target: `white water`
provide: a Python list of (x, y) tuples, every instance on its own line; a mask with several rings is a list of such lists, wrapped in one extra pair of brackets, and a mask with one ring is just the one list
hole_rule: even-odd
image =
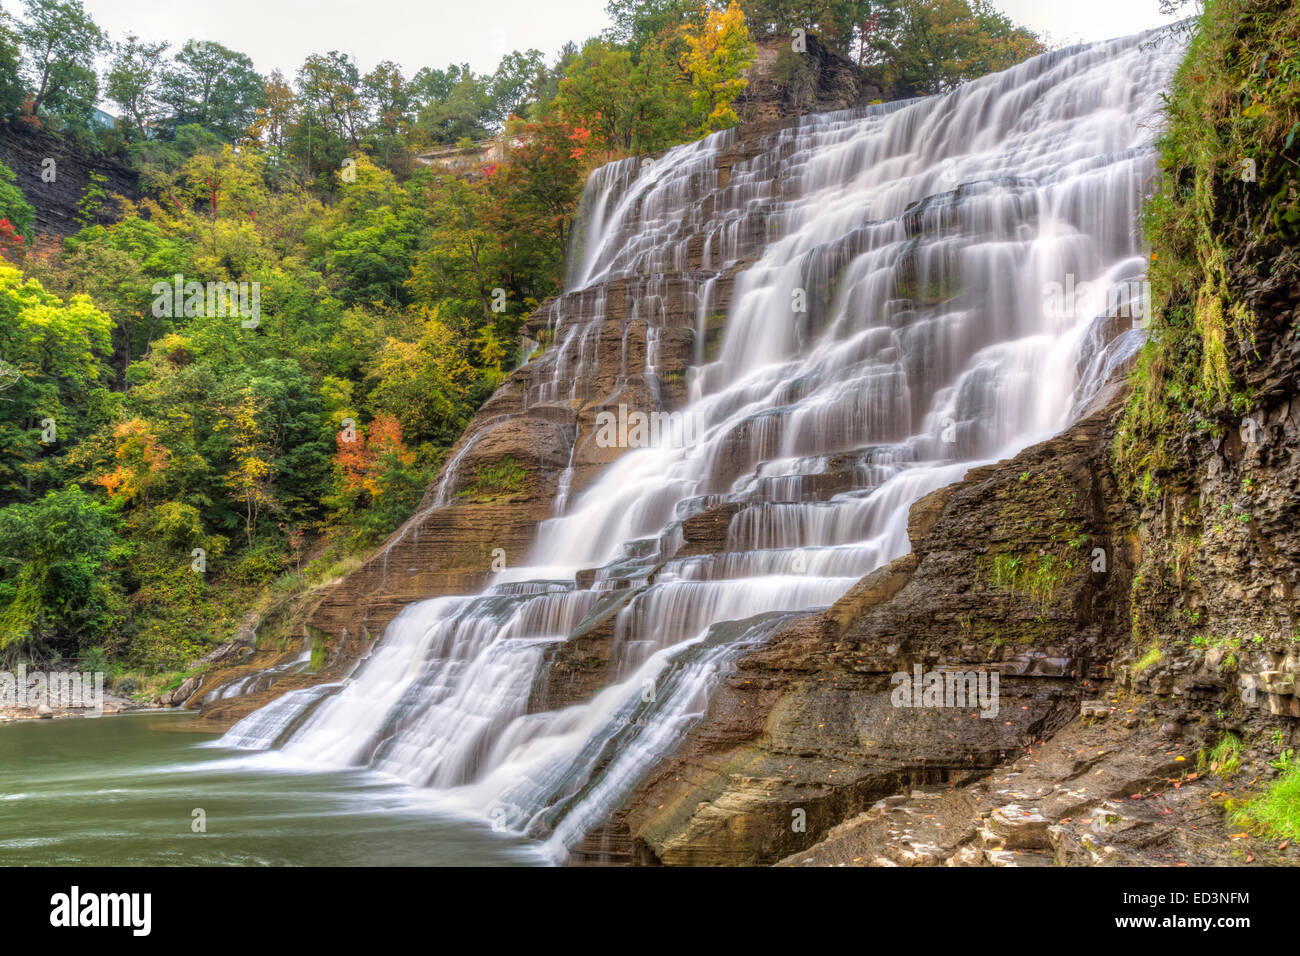
[[(593, 369), (604, 281), (625, 277), (637, 295), (634, 316), (660, 326), (671, 290), (662, 274), (688, 271), (692, 240), (705, 262), (684, 279), (702, 333), (719, 273), (744, 256), (758, 259), (737, 278), (717, 360), (692, 369), (689, 407), (704, 437), (696, 446), (631, 450), (575, 495), (567, 472), (555, 517), (542, 525), (529, 567), (509, 569), (482, 595), (433, 599), (406, 607), (354, 680), (283, 697), (230, 730), (225, 745), (279, 749), (292, 760), (367, 766), (434, 790), (445, 802), (542, 839), (557, 859), (621, 800), (703, 712), (710, 687), (738, 650), (763, 639), (784, 613), (829, 605), (864, 574), (906, 551), (907, 506), (923, 494), (956, 480), (974, 463), (1004, 457), (1062, 428), (1141, 338), (1136, 329), (1115, 338), (1099, 304), (1062, 315), (1043, 308), (1047, 283), (1118, 282), (1141, 277), (1145, 264), (1135, 219), (1149, 174), (1159, 97), (1181, 52), (1172, 43), (1137, 37), (1051, 53), (943, 97), (813, 117), (768, 139), (760, 156), (737, 165), (719, 190), (714, 158), (733, 142), (728, 132), (674, 150), (647, 168), (630, 159), (595, 171), (588, 184), (569, 279), (599, 318), (579, 323), (552, 309), (553, 353), (528, 398), (531, 408), (583, 397), (584, 375)], [(618, 602), (612, 681), (586, 703), (548, 711), (543, 697), (548, 658), (566, 638)], [(683, 518), (724, 501), (738, 506), (723, 554), (677, 558)], [(647, 368), (619, 371), (658, 390), (655, 336), (649, 335)], [(599, 567), (591, 589), (575, 587), (576, 572)], [(450, 502), (454, 461), (437, 498)]]

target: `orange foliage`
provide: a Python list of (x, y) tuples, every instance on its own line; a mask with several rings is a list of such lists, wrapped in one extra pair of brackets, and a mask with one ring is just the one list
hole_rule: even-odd
[(93, 482), (105, 488), (110, 497), (130, 501), (138, 498), (147, 503), (150, 489), (160, 480), (170, 460), (170, 452), (155, 436), (148, 422), (137, 418), (118, 424), (112, 432), (117, 444), (114, 456), (118, 464), (112, 472), (95, 478)]
[(394, 415), (381, 413), (371, 422), (368, 432), (359, 430), (351, 442), (341, 432), (336, 438), (337, 450), (333, 460), (340, 474), (344, 491), (352, 495), (363, 490), (374, 500), (381, 496), (380, 479), (393, 464), (409, 465), (415, 462), (415, 454), (406, 447), (402, 439), (401, 425)]

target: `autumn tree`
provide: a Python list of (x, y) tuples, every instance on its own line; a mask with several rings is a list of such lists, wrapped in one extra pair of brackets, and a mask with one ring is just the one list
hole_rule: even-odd
[(687, 51), (683, 58), (683, 67), (690, 73), (693, 90), (693, 105), (703, 133), (735, 126), (740, 119), (731, 105), (748, 84), (747, 73), (756, 59), (757, 49), (750, 37), (743, 10), (735, 0), (731, 0), (725, 10), (710, 10), (702, 26), (686, 32)]
[(428, 473), (419, 467), (416, 453), (405, 445), (399, 420), (393, 414), (379, 413), (368, 426), (349, 433), (339, 432), (334, 459), (335, 488), (329, 500), (339, 514), (360, 523), (362, 536), (376, 538), (391, 530), (417, 501), (428, 479)]
[(137, 417), (116, 425), (112, 433), (116, 444), (113, 469), (95, 479), (95, 483), (103, 487), (111, 499), (126, 504), (137, 502), (148, 508), (151, 491), (164, 480), (170, 453), (159, 441), (150, 423)]
[(510, 135), (519, 141), (488, 178), (488, 190), (495, 204), (489, 218), (499, 238), (501, 265), (516, 302), (537, 302), (559, 290), (562, 278), (561, 272), (587, 168), (580, 132), (556, 116), (549, 116), (535, 123), (519, 124), (510, 128)]
[(274, 450), (270, 444), (259, 420), (265, 409), (265, 400), (247, 385), (230, 411), (229, 428), (232, 439), (233, 465), (225, 479), (233, 497), (240, 503), (244, 511), (244, 523), (248, 546), (252, 546), (257, 530), (257, 524), (262, 514), (276, 506), (276, 500), (272, 492)]
[(287, 131), (294, 119), (297, 107), (294, 92), (280, 71), (276, 70), (265, 81), (261, 106), (255, 111), (255, 116), (246, 133), (248, 141), (275, 154), (285, 148)]

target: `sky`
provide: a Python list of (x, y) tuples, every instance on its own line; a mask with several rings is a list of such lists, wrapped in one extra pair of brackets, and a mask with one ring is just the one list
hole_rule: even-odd
[[(249, 55), (260, 73), (279, 68), (290, 79), (308, 54), (338, 49), (353, 55), (364, 73), (385, 58), (398, 62), (408, 77), (421, 67), (466, 62), (477, 72), (493, 72), (502, 55), (512, 50), (537, 48), (551, 60), (567, 40), (582, 41), (609, 26), (604, 0), (82, 0), (89, 14), (117, 41), (132, 33), (148, 40), (167, 40), (177, 47), (190, 38), (213, 40)], [(993, 0), (995, 6), (1019, 23), (1046, 34), (1056, 43), (1097, 40), (1125, 35), (1169, 21), (1158, 13), (1158, 0)]]

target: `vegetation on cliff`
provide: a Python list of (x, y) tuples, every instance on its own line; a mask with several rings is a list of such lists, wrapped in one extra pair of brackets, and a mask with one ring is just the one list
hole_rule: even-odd
[[(1167, 97), (1168, 128), (1161, 137), (1158, 188), (1145, 209), (1144, 226), (1151, 249), (1152, 333), (1133, 372), (1134, 389), (1113, 441), (1116, 472), (1139, 516), (1135, 532), (1143, 554), (1132, 585), (1134, 655), (1145, 654), (1128, 666), (1131, 675), (1145, 684), (1153, 671), (1206, 666), (1242, 686), (1201, 718), (1207, 734), (1216, 726), (1223, 735), (1207, 760), (1214, 766), (1240, 765), (1244, 749), (1277, 754), (1254, 705), (1257, 682), (1272, 714), (1288, 713), (1284, 688), (1268, 679), (1278, 666), (1285, 672), (1299, 632), (1286, 581), (1291, 576), (1289, 435), (1278, 407), (1294, 394), (1295, 289), (1300, 260), (1295, 251), (1300, 228), (1300, 12), (1293, 0), (1212, 0), (1184, 27), (1190, 34), (1189, 50)], [(1297, 833), (1296, 777), (1289, 765), (1268, 794), (1232, 814), (1233, 821), (1290, 839)], [(1168, 678), (1157, 674), (1152, 687), (1168, 687)], [(1249, 669), (1265, 672), (1251, 678), (1239, 676)]]
[(1168, 129), (1160, 139), (1160, 177), (1157, 192), (1145, 208), (1144, 229), (1151, 246), (1152, 330), (1135, 372), (1135, 390), (1115, 451), (1126, 475), (1145, 498), (1157, 495), (1171, 462), (1170, 443), (1179, 432), (1202, 429), (1220, 436), (1252, 406), (1247, 372), (1261, 364), (1254, 319), (1244, 297), (1257, 265), (1289, 256), (1300, 229), (1300, 18), (1295, 3), (1212, 0), (1195, 23), (1188, 54), (1167, 97)]

